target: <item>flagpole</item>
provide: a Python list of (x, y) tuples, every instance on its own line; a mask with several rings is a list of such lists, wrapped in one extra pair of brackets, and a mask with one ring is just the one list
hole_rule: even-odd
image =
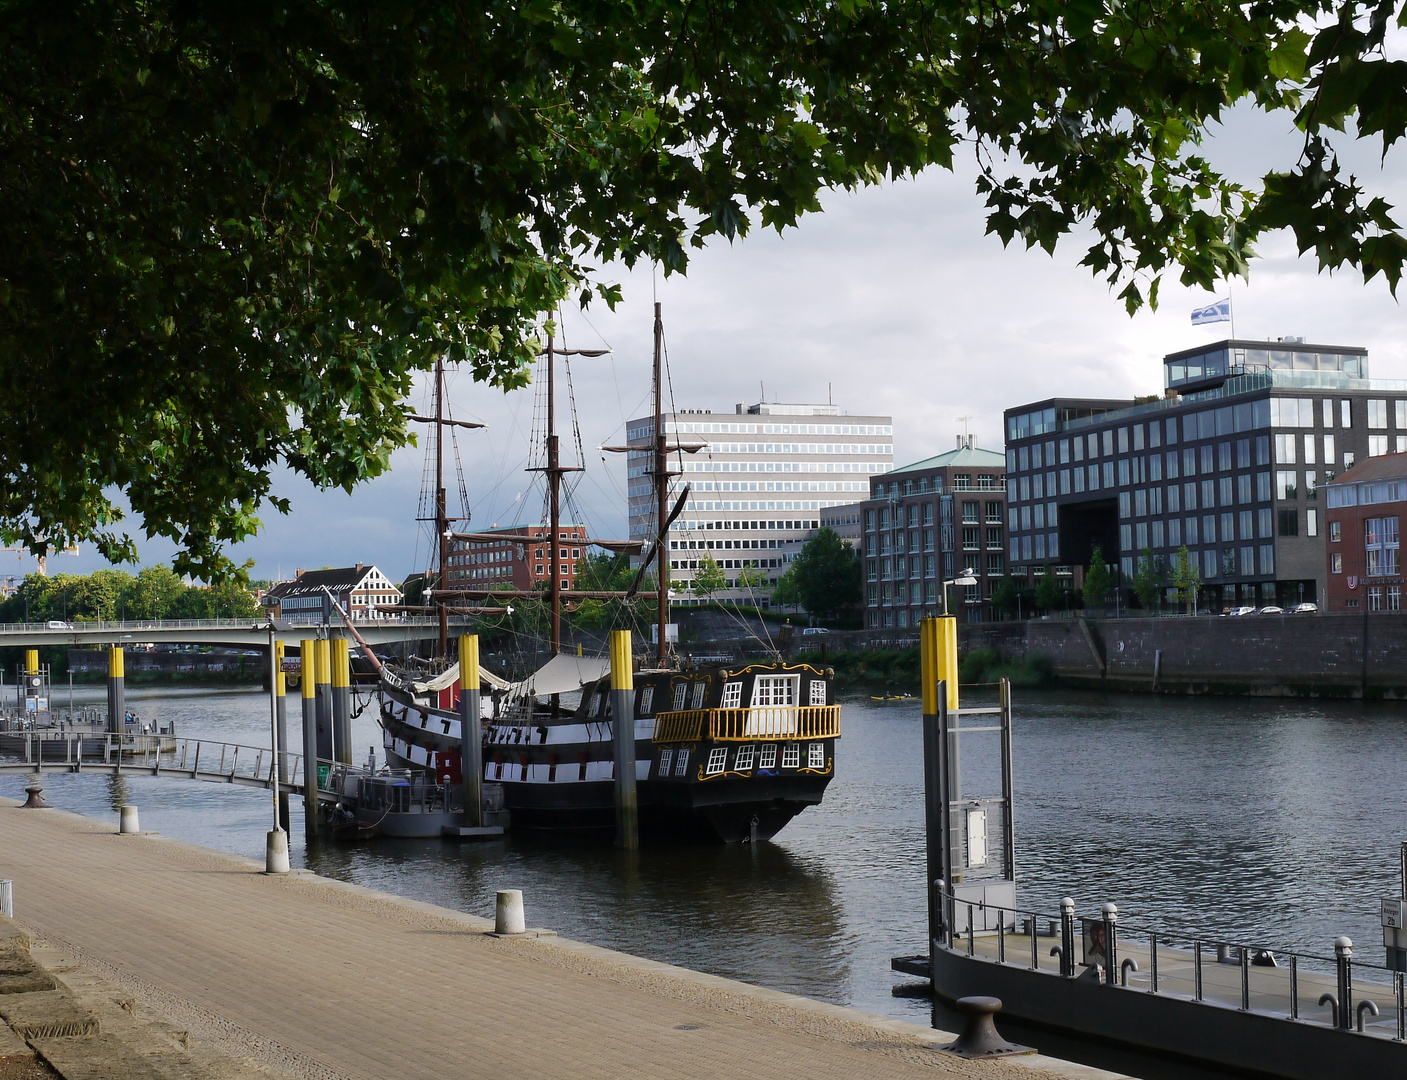
[(1228, 287), (1228, 309), (1231, 331), (1231, 337), (1233, 340), (1236, 338), (1234, 322), (1234, 295), (1232, 289), (1232, 283), (1230, 278), (1227, 279)]

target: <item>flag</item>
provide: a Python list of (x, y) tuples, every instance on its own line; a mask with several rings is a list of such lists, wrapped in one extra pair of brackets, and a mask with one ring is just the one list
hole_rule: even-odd
[(1193, 326), (1213, 323), (1230, 321), (1230, 297), (1194, 310), (1191, 315), (1191, 322)]

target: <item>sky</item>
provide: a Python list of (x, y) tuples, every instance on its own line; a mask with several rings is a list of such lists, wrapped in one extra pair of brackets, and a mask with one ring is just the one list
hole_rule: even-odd
[[(626, 508), (623, 455), (602, 455), (597, 446), (624, 441), (625, 422), (648, 411), (652, 298), (662, 302), (674, 407), (731, 411), (737, 401), (825, 402), (829, 396), (844, 413), (892, 415), (896, 467), (949, 449), (966, 428), (984, 448), (1002, 449), (1002, 410), (1055, 395), (1121, 398), (1162, 392), (1162, 355), (1226, 337), (1229, 326), (1191, 327), (1190, 310), (1231, 293), (1238, 338), (1301, 336), (1313, 343), (1367, 346), (1373, 379), (1407, 379), (1407, 318), (1381, 278), (1365, 285), (1357, 272), (1319, 273), (1313, 258), (1298, 258), (1288, 233), (1262, 241), (1250, 278), (1210, 292), (1163, 280), (1159, 309), (1128, 317), (1115, 291), (1077, 264), (1086, 246), (1077, 235), (1062, 242), (1053, 257), (984, 235), (985, 214), (968, 164), (951, 173), (933, 170), (914, 179), (823, 197), (824, 210), (783, 235), (759, 231), (737, 244), (718, 241), (693, 254), (687, 277), (656, 275), (651, 267), (607, 267), (603, 277), (622, 283), (625, 299), (612, 313), (602, 305), (564, 312), (562, 327), (569, 347), (611, 348), (611, 355), (572, 362), (572, 386), (586, 457), (572, 503), (595, 536), (625, 536)], [(288, 473), (276, 478), (275, 491), (293, 501), (291, 515), (266, 511), (261, 535), (231, 550), (237, 560), (254, 559), (254, 578), (290, 578), (297, 569), (373, 562), (396, 581), (427, 564), (429, 543), (416, 521), (424, 461), (423, 448), (398, 452), (388, 473), (351, 493), (320, 492)], [(542, 520), (542, 491), (526, 473), (536, 390), (507, 393), (475, 384), (467, 374), (451, 376), (448, 396), (454, 417), (485, 422), (487, 429), (456, 434), (474, 528)], [(1233, 175), (1250, 182), (1271, 167), (1289, 167), (1299, 146), (1288, 119), (1240, 112), (1208, 143), (1208, 157)], [(1374, 147), (1344, 141), (1345, 159), (1366, 184), (1398, 206), (1407, 205), (1407, 171), (1397, 167), (1397, 152), (1380, 164)], [(89, 548), (50, 557), (49, 572), (87, 573), (106, 564)], [(139, 542), (143, 565), (170, 560), (169, 543)], [(33, 559), (0, 552), (0, 574), (31, 572)], [(418, 412), (428, 407), (422, 384), (411, 403)], [(569, 414), (565, 390), (559, 383), (559, 417)], [(456, 484), (449, 483), (451, 513), (457, 513)]]

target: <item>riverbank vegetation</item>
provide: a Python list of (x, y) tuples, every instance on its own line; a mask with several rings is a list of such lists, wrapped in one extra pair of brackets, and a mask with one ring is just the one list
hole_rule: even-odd
[(211, 586), (191, 585), (166, 565), (145, 568), (135, 575), (116, 569), (102, 569), (88, 575), (58, 574), (51, 577), (37, 574), (28, 574), (15, 593), (0, 603), (0, 622), (46, 622), (52, 620), (68, 622), (164, 619), (257, 618), (261, 612), (251, 587), (232, 582)]
[[(904, 650), (883, 650), (828, 653), (823, 662), (818, 652), (798, 655), (797, 660), (828, 664), (835, 669), (837, 686), (841, 689), (882, 690), (886, 692), (917, 694), (921, 691), (919, 649), (915, 647)], [(961, 684), (992, 683), (1006, 677), (1016, 686), (1032, 687), (1052, 684), (1055, 679), (1044, 657), (1013, 660), (992, 649), (975, 649), (959, 658), (959, 678)]]

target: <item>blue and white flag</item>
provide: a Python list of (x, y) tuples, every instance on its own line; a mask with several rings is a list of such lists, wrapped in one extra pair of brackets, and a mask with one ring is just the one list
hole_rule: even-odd
[(1221, 322), (1229, 322), (1231, 317), (1230, 312), (1230, 297), (1217, 301), (1207, 306), (1196, 309), (1191, 313), (1191, 322), (1193, 326)]

